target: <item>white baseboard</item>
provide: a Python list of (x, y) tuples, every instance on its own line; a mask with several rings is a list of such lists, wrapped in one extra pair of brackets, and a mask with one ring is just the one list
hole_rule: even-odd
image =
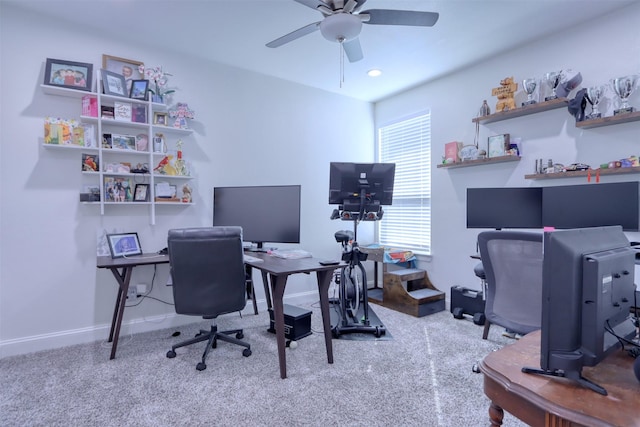
[[(0, 359), (7, 357), (40, 351), (99, 341), (107, 341), (111, 323), (32, 336), (0, 341)], [(156, 330), (180, 326), (201, 321), (198, 317), (179, 315), (172, 313), (162, 315), (139, 318), (123, 322), (120, 332), (121, 337), (130, 334), (148, 332)], [(316, 290), (312, 291), (285, 296), (285, 304), (300, 304), (312, 302), (318, 300), (318, 294)], [(259, 313), (267, 311), (266, 300), (257, 299)], [(243, 312), (253, 313), (253, 303), (247, 300), (247, 304)]]

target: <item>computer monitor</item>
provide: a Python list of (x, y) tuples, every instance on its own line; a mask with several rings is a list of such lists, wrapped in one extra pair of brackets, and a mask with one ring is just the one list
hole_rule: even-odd
[(379, 220), (382, 215), (381, 205), (391, 205), (392, 203), (395, 174), (395, 163), (359, 163), (331, 162), (330, 167), (329, 198), (329, 204), (338, 204), (340, 210), (347, 214), (354, 213), (351, 219), (366, 219)]
[(537, 373), (570, 378), (602, 394), (607, 394), (605, 390), (582, 376), (582, 366), (594, 366), (620, 345), (620, 340), (629, 340), (635, 336), (635, 328), (630, 317), (630, 309), (633, 304), (635, 288), (634, 280), (635, 252), (631, 247), (620, 226), (608, 226), (544, 232), (543, 247), (544, 252), (543, 265), (541, 342), (540, 369)]
[(300, 243), (300, 223), (301, 185), (283, 185), (279, 186), (256, 186), (214, 187), (213, 214), (213, 226), (241, 226), (243, 231), (243, 241), (255, 243), (258, 250), (263, 250), (264, 243)]
[(489, 229), (520, 228), (524, 229), (533, 228), (542, 229), (542, 187), (506, 187), (502, 188), (467, 188), (467, 208), (466, 212), (467, 228), (484, 228)]
[(542, 198), (542, 225), (560, 229), (594, 227), (600, 226), (619, 225), (626, 231), (640, 231), (640, 184), (637, 180), (632, 182), (604, 183), (550, 187), (544, 187)]

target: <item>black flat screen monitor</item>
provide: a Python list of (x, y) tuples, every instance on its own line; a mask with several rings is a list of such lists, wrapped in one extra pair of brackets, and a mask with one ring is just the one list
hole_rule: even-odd
[(601, 183), (552, 187), (545, 187), (543, 193), (543, 212), (542, 219), (543, 225), (560, 229), (594, 227), (600, 226), (619, 225), (626, 231), (638, 231), (640, 227), (640, 216), (639, 199), (640, 189), (639, 182)]
[(243, 231), (243, 240), (257, 244), (259, 250), (263, 248), (263, 243), (300, 243), (300, 221), (301, 185), (285, 185), (281, 186), (254, 186), (232, 187), (214, 187), (213, 220), (213, 226), (241, 226)]
[(330, 165), (329, 204), (344, 204), (346, 199), (348, 201), (358, 200), (363, 192), (368, 200), (378, 201), (380, 205), (392, 205), (392, 200), (395, 175), (395, 163), (358, 163), (332, 162)]
[(542, 228), (542, 188), (538, 187), (507, 187), (503, 188), (467, 188), (467, 228), (484, 228), (491, 229), (514, 228)]
[(571, 378), (596, 391), (606, 395), (605, 390), (581, 376), (582, 366), (594, 366), (619, 345), (619, 340), (613, 334), (628, 339), (635, 335), (635, 328), (630, 319), (630, 309), (633, 304), (635, 288), (634, 280), (635, 252), (631, 247), (620, 226), (609, 226), (544, 232), (543, 285), (541, 336), (541, 355), (540, 362), (543, 373)]

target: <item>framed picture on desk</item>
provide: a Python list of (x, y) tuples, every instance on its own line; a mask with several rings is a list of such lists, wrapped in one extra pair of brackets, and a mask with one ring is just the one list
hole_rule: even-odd
[(134, 233), (108, 234), (107, 238), (112, 259), (113, 258), (117, 258), (142, 254), (142, 252), (137, 233), (133, 232)]

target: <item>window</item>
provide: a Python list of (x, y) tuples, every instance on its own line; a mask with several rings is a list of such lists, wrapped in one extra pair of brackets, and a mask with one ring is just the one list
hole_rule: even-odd
[(392, 206), (385, 206), (383, 219), (379, 222), (378, 233), (378, 240), (381, 245), (410, 250), (416, 253), (431, 254), (430, 230), (431, 220), (431, 185), (430, 113), (426, 112), (414, 117), (395, 122), (378, 129), (378, 158), (381, 163), (396, 163), (393, 200)]

